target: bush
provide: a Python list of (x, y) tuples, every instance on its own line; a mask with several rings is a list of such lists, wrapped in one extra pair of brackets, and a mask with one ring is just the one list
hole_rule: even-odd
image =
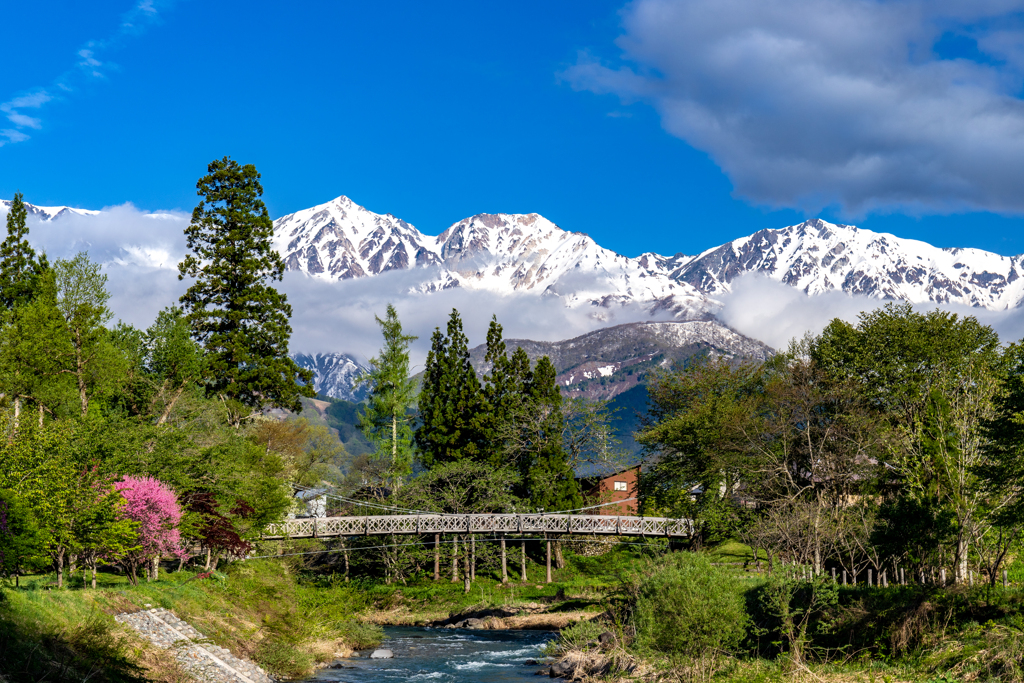
[(706, 557), (692, 553), (680, 552), (669, 555), (653, 567), (653, 571), (639, 583), (634, 610), (635, 646), (641, 653), (655, 653), (665, 656), (680, 673), (690, 678), (707, 678), (717, 669), (723, 654), (736, 649), (745, 635), (748, 618), (744, 605), (743, 590), (736, 579), (714, 567)]

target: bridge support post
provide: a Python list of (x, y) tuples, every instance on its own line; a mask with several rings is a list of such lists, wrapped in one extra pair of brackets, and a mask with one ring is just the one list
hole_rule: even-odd
[(506, 557), (506, 541), (505, 534), (502, 532), (500, 539), (501, 560), (502, 572), (502, 584), (507, 584), (508, 582), (507, 564)]
[(552, 583), (551, 560), (551, 541), (547, 534), (545, 534), (546, 548), (546, 583)]
[(525, 583), (528, 579), (527, 572), (526, 553), (525, 549), (526, 547), (526, 541), (521, 536), (521, 581)]
[(438, 582), (440, 574), (440, 534), (434, 534), (434, 575), (433, 580)]
[(475, 549), (475, 534), (471, 534), (471, 542), (470, 563), (469, 576), (471, 581), (475, 581), (476, 554)]

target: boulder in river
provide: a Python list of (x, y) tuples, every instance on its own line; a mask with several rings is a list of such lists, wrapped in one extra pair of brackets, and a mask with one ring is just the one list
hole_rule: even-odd
[(389, 659), (394, 657), (394, 653), (389, 649), (377, 649), (372, 652), (370, 656), (371, 659)]
[(468, 618), (463, 621), (461, 627), (468, 629), (480, 629), (484, 628), (484, 620), (477, 618)]
[(556, 662), (551, 666), (549, 675), (553, 678), (556, 678), (568, 676), (573, 671), (573, 666), (566, 662)]

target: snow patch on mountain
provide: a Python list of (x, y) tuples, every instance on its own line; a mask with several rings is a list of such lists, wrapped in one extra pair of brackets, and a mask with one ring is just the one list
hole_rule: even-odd
[(318, 395), (358, 402), (364, 399), (368, 392), (368, 386), (364, 384), (356, 384), (356, 380), (370, 369), (350, 354), (338, 353), (316, 353), (314, 354), (296, 354), (292, 357), (299, 366), (314, 371), (313, 386)]

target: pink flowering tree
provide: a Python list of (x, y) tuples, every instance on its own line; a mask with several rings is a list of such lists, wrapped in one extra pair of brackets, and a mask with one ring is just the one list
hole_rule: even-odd
[(165, 553), (181, 558), (187, 558), (182, 546), (178, 527), (182, 514), (175, 492), (156, 478), (127, 476), (114, 485), (126, 502), (120, 511), (123, 517), (137, 523), (137, 549), (124, 554), (119, 561), (128, 573), (132, 583), (138, 585), (138, 568), (145, 567), (147, 579), (153, 574), (158, 558)]

